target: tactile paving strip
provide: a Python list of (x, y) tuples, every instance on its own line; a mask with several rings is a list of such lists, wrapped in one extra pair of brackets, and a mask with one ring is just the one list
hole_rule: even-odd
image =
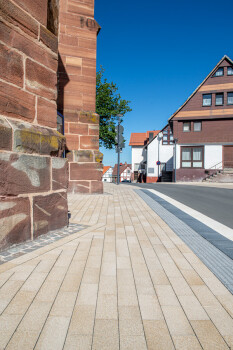
[[(226, 287), (233, 295), (233, 260), (229, 257), (233, 251), (231, 247), (232, 242), (207, 226), (203, 224), (199, 221), (158, 196), (147, 190), (134, 190), (171, 228), (190, 248), (199, 258), (216, 276)], [(226, 244), (230, 244), (227, 249)], [(221, 246), (220, 242), (224, 242)]]

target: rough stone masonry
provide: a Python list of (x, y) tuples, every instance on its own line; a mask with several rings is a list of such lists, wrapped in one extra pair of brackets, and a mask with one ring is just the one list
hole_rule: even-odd
[[(9, 245), (33, 238), (49, 231), (63, 227), (67, 224), (67, 202), (68, 164), (67, 160), (60, 157), (65, 147), (65, 137), (57, 132), (57, 93), (58, 39), (56, 33), (57, 19), (56, 2), (45, 0), (0, 0), (0, 158), (0, 249), (4, 249)], [(52, 33), (51, 29), (51, 23), (55, 24)]]
[(99, 151), (99, 117), (95, 112), (96, 84), (96, 39), (100, 28), (94, 17), (94, 0), (60, 0), (59, 29), (59, 57), (58, 80), (59, 87), (58, 96), (58, 110), (65, 116), (65, 134), (67, 142), (69, 165), (69, 192), (103, 193), (102, 172), (102, 155)]

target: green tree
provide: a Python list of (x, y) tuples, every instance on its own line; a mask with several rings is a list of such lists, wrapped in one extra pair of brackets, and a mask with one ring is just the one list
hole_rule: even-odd
[(100, 146), (103, 146), (108, 149), (112, 149), (115, 144), (115, 137), (116, 135), (115, 130), (115, 126), (118, 114), (124, 114), (132, 110), (129, 106), (130, 101), (122, 99), (118, 91), (118, 87), (113, 82), (109, 83), (106, 78), (103, 78), (104, 72), (103, 66), (99, 68), (101, 69), (97, 72), (96, 87), (96, 111), (100, 117), (100, 132), (99, 136), (100, 140)]

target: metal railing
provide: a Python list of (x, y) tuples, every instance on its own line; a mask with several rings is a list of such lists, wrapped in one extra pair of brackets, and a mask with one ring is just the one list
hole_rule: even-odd
[[(212, 169), (217, 169), (215, 170), (219, 169), (218, 170), (222, 169), (222, 161), (218, 163), (209, 168), (209, 170)], [(218, 168), (218, 165), (221, 165), (221, 167), (219, 166)]]

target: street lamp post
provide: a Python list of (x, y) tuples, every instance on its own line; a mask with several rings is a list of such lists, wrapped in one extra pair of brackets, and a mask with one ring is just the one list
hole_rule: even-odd
[(160, 168), (160, 140), (162, 139), (162, 135), (161, 131), (158, 135), (158, 180), (159, 182)]
[(121, 119), (123, 116), (122, 114), (118, 114), (117, 117), (118, 117), (117, 134), (117, 149), (118, 157), (117, 174), (117, 185), (119, 185), (120, 181), (120, 138), (121, 130), (119, 130), (123, 127), (119, 124), (121, 123)]
[(175, 146), (174, 147), (174, 182), (176, 182), (176, 146), (178, 139), (175, 138), (173, 141)]

